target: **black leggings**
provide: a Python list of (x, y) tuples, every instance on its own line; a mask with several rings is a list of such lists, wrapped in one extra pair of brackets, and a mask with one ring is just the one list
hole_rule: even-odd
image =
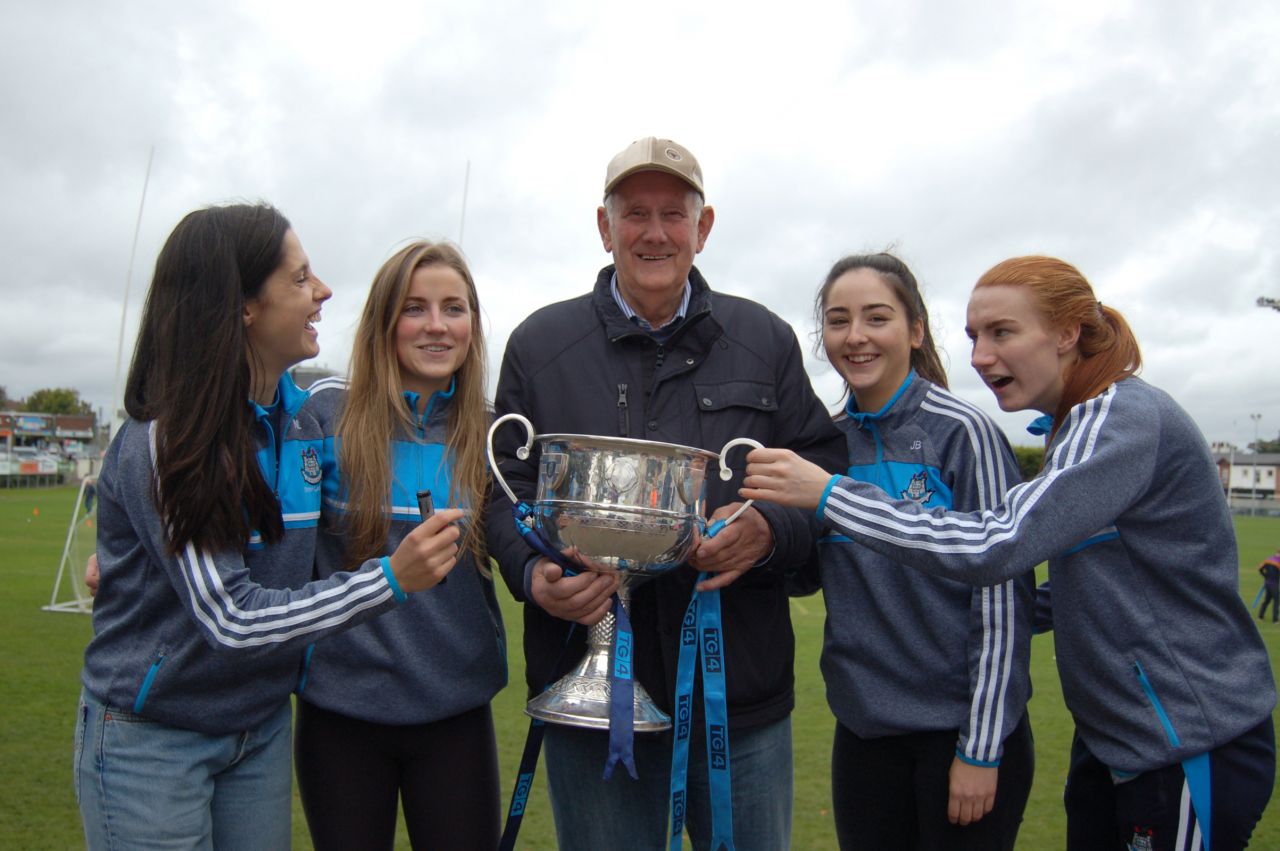
[[(1077, 734), (1073, 739), (1070, 767), (1064, 797), (1067, 816), (1067, 848), (1071, 851), (1119, 851), (1140, 846), (1155, 851), (1178, 851), (1191, 845), (1177, 840), (1184, 833), (1189, 834), (1191, 814), (1203, 830), (1203, 820), (1199, 813), (1187, 812), (1189, 802), (1184, 800), (1185, 771), (1181, 763), (1151, 770), (1117, 783), (1107, 766), (1096, 758)], [(1271, 717), (1235, 739), (1210, 751), (1210, 802), (1211, 844), (1213, 851), (1237, 851), (1244, 849), (1272, 794), (1276, 767), (1276, 748)]]
[(306, 818), (316, 851), (394, 848), (397, 800), (402, 800), (409, 837), (414, 849), (473, 851), (496, 848), (499, 838), (501, 808), (494, 725), (488, 704), (437, 722), (413, 725), (385, 725), (363, 721), (324, 710), (299, 699), (297, 703), (295, 742), (295, 768)]
[(832, 755), (832, 796), (838, 841), (842, 849), (905, 849), (949, 851), (960, 849), (1013, 849), (1034, 774), (1034, 749), (1029, 721), (1026, 715), (1005, 741), (994, 807), (981, 819), (965, 827), (948, 822), (949, 772), (954, 759), (958, 731), (935, 731), (862, 739), (837, 722)]

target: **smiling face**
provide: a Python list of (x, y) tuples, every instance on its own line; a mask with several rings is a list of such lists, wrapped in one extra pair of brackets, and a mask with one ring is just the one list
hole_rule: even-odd
[(290, 367), (319, 353), (318, 335), (314, 325), (319, 321), (321, 306), (333, 293), (311, 270), (309, 261), (295, 233), (290, 229), (284, 236), (281, 252), (281, 262), (263, 284), (257, 296), (245, 301), (244, 320), (248, 341), (264, 374), (260, 383), (273, 389), (279, 376)]
[(653, 325), (670, 319), (679, 303), (696, 254), (702, 250), (714, 220), (713, 208), (699, 205), (697, 194), (689, 184), (666, 172), (642, 171), (627, 177), (614, 188), (607, 205), (598, 209), (598, 227), (605, 250), (613, 253), (619, 288), (628, 305)]
[(912, 351), (922, 345), (924, 333), (922, 321), (909, 321), (907, 311), (891, 285), (875, 270), (859, 267), (845, 273), (835, 280), (827, 290), (823, 306), (822, 338), (827, 357), (848, 385), (860, 411), (873, 412), (880, 410), (891, 398), (909, 374)]
[(1054, 413), (1062, 396), (1065, 370), (1075, 360), (1079, 326), (1056, 331), (1046, 325), (1043, 317), (1031, 301), (1027, 286), (1005, 285), (979, 286), (973, 290), (968, 304), (966, 332), (972, 342), (971, 364), (992, 391), (1001, 409), (1006, 411), (1035, 410), (1048, 414)]
[(447, 389), (452, 377), (465, 361), (471, 343), (473, 316), (466, 282), (458, 272), (444, 264), (435, 263), (415, 269), (395, 326), (395, 347), (403, 389), (418, 393), (424, 403), (431, 393)]

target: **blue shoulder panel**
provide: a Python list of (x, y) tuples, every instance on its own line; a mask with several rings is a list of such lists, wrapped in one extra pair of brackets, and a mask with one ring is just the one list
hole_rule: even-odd
[(953, 495), (949, 488), (942, 480), (936, 467), (893, 461), (885, 461), (878, 464), (856, 465), (849, 468), (847, 474), (850, 478), (877, 486), (893, 499), (913, 500), (926, 508), (942, 508), (950, 510), (953, 504)]

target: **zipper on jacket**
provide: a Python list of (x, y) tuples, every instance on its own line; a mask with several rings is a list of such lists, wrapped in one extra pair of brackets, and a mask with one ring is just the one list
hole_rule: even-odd
[(309, 675), (309, 670), (315, 646), (313, 642), (307, 646), (300, 668), (300, 673), (298, 682), (295, 690), (297, 694), (301, 695), (305, 690)]
[(269, 478), (271, 487), (275, 496), (279, 501), (280, 485), (280, 457), (282, 449), (281, 443), (277, 441), (274, 427), (268, 418), (262, 418), (261, 423), (267, 434), (268, 457), (270, 458), (272, 467), (270, 471), (264, 471), (264, 478)]
[(1180, 740), (1149, 679), (1140, 662), (1135, 659), (1133, 666), (1142, 687), (1152, 705), (1172, 747), (1180, 747)]
[(132, 710), (136, 715), (141, 713), (147, 697), (165, 657), (162, 653), (151, 666), (145, 678), (137, 696)]
[(627, 391), (628, 385), (624, 383), (617, 384), (618, 390), (618, 398), (617, 403), (619, 436), (624, 437), (628, 437), (628, 412)]

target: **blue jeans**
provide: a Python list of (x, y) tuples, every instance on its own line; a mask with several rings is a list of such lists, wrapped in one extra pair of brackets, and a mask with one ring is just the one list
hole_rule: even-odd
[(289, 849), (291, 837), (291, 707), (287, 700), (269, 720), (255, 729), (224, 735), (211, 735), (169, 726), (103, 704), (82, 689), (76, 727), (73, 766), (75, 786), (88, 849), (218, 849), (222, 851)]
[[(663, 849), (667, 847), (671, 746), (671, 733), (635, 734), (634, 747), (638, 779), (634, 781), (620, 765), (607, 782), (601, 778), (608, 751), (608, 732), (549, 724), (545, 736), (546, 772), (560, 851), (598, 851), (602, 849)], [(790, 845), (793, 782), (791, 724), (789, 717), (775, 723), (730, 733), (730, 768), (732, 779), (733, 835), (736, 851), (778, 851)], [(695, 726), (690, 748), (686, 827), (695, 850), (709, 849), (711, 839), (711, 811), (707, 777), (705, 730)]]

